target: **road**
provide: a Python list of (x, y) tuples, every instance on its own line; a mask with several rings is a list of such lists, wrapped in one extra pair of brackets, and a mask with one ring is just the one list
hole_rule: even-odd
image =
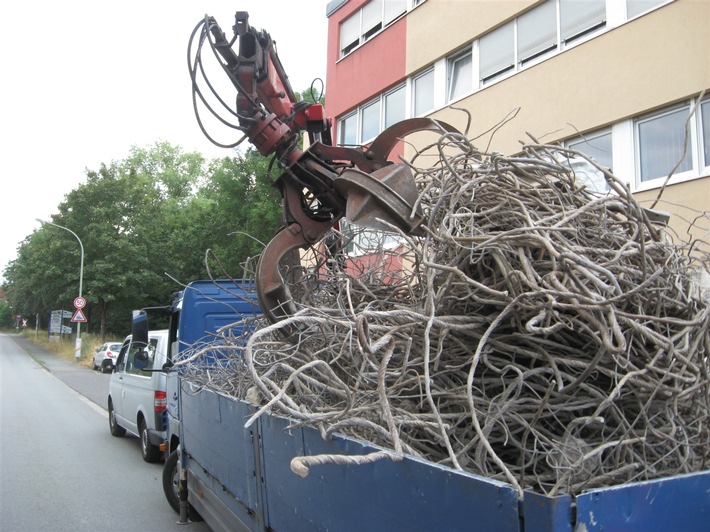
[(115, 438), (110, 435), (105, 403), (110, 376), (71, 364), (15, 335), (0, 334), (0, 531), (151, 531), (205, 532), (210, 529), (203, 523), (177, 525), (177, 517), (165, 500), (162, 489), (162, 464), (146, 464), (142, 459), (138, 438)]

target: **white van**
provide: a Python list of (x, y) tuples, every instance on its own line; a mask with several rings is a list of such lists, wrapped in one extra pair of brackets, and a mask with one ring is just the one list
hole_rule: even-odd
[(122, 437), (128, 432), (140, 437), (143, 460), (147, 462), (158, 462), (164, 457), (159, 445), (165, 442), (167, 423), (166, 375), (162, 370), (167, 354), (168, 330), (150, 331), (148, 346), (132, 343), (132, 336), (128, 336), (123, 343), (110, 379), (108, 402), (109, 422), (111, 434), (116, 437)]

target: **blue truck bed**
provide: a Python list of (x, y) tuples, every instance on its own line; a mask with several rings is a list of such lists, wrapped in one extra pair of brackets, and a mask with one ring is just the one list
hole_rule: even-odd
[(246, 430), (243, 423), (254, 413), (254, 406), (211, 391), (203, 391), (197, 394), (182, 397), (183, 449), (190, 471), (190, 502), (199, 510), (211, 506), (209, 513), (219, 515), (218, 508), (232, 513), (250, 530), (328, 531), (391, 530), (425, 531), (440, 530), (522, 531), (623, 530), (705, 530), (710, 516), (710, 471), (604, 489), (592, 490), (576, 497), (565, 496), (549, 497), (529, 492), (519, 501), (516, 490), (507, 484), (410, 457), (396, 463), (386, 460), (358, 466), (328, 465), (314, 467), (305, 479), (290, 471), (290, 460), (296, 456), (319, 454), (366, 454), (380, 449), (358, 440), (337, 435), (325, 442), (314, 428), (288, 429), (289, 421), (273, 415), (264, 415)]
[[(460, 530), (529, 532), (637, 530), (650, 531), (689, 531), (710, 530), (710, 471), (588, 491), (576, 496), (565, 495), (550, 497), (527, 491), (521, 499), (511, 485), (408, 456), (396, 463), (386, 459), (364, 465), (323, 465), (314, 467), (305, 479), (291, 472), (290, 464), (293, 457), (322, 454), (364, 455), (381, 449), (367, 443), (337, 434), (325, 442), (317, 430), (307, 426), (289, 429), (290, 420), (266, 413), (245, 429), (245, 423), (256, 411), (256, 406), (206, 389), (194, 388), (171, 371), (168, 381), (171, 434), (179, 434), (182, 466), (188, 469), (189, 500), (214, 530), (333, 531), (456, 531)], [(257, 312), (251, 285), (230, 281), (201, 281), (189, 284), (182, 296), (178, 336), (183, 347), (216, 341), (215, 330)]]

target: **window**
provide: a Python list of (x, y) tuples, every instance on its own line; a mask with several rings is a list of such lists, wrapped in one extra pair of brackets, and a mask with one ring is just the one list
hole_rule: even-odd
[(413, 99), (414, 103), (413, 112), (414, 117), (421, 116), (434, 109), (434, 68), (415, 78), (413, 82)]
[(383, 0), (372, 0), (361, 9), (361, 32), (364, 42), (370, 38), (376, 33), (382, 29), (382, 18)]
[(407, 10), (407, 0), (372, 0), (340, 24), (340, 44), (341, 58), (349, 54), (358, 46), (370, 39)]
[[(610, 130), (586, 135), (581, 139), (576, 139), (568, 142), (566, 147), (586, 154), (600, 166), (611, 170), (613, 167), (612, 144), (612, 134)], [(570, 161), (570, 167), (574, 170), (576, 177), (585, 183), (593, 190), (597, 192), (605, 192), (609, 188), (602, 172), (601, 172), (582, 158), (572, 158)]]
[(361, 113), (361, 123), (360, 142), (365, 143), (375, 138), (380, 133), (380, 101), (379, 99), (362, 108)]
[(481, 37), (478, 42), (479, 54), (479, 81), (482, 86), (505, 74), (524, 67), (538, 58), (559, 50), (559, 46), (570, 43), (606, 26), (607, 13), (606, 12), (607, 0), (548, 0), (539, 4), (515, 19)]
[(351, 52), (353, 49), (359, 45), (360, 34), (359, 13), (341, 23), (340, 28), (340, 40), (341, 56), (344, 56)]
[(680, 173), (692, 170), (692, 159), (690, 145), (686, 146), (686, 142), (690, 142), (689, 133), (686, 123), (690, 107), (686, 106), (656, 114), (636, 121), (637, 157), (639, 164), (639, 177), (642, 182), (668, 176), (675, 167), (674, 175)]
[(343, 145), (362, 145), (371, 141), (386, 128), (405, 118), (406, 85), (402, 84), (392, 90), (382, 94), (364, 104), (357, 109), (338, 121), (338, 144)]
[(448, 86), (447, 97), (448, 101), (452, 101), (473, 90), (472, 53), (471, 49), (468, 50), (449, 59), (448, 62)]
[(141, 370), (152, 369), (158, 340), (154, 338), (149, 340), (149, 344), (146, 346), (135, 344), (131, 344), (126, 356), (126, 372), (129, 373), (144, 376), (148, 376), (151, 374)]
[(701, 143), (703, 154), (703, 162), (705, 167), (710, 167), (710, 98), (701, 103), (700, 116), (702, 125), (701, 130)]
[(480, 56), (480, 79), (483, 83), (515, 68), (514, 31), (515, 29), (514, 22), (512, 21), (484, 36), (479, 40)]
[(627, 14), (627, 18), (630, 19), (640, 15), (646, 12), (667, 2), (667, 0), (626, 0)]
[(517, 18), (517, 60), (521, 65), (544, 54), (557, 48), (557, 19), (555, 2), (549, 0)]
[[(564, 146), (584, 153), (589, 156), (602, 168), (610, 168), (616, 176), (625, 180), (635, 175), (636, 179), (630, 183), (632, 191), (652, 189), (662, 185), (672, 170), (672, 184), (710, 175), (710, 97), (699, 101), (693, 100), (674, 105), (646, 115), (620, 121), (602, 130), (585, 134), (566, 141)], [(577, 159), (573, 158), (568, 163), (578, 177), (582, 174), (582, 179), (593, 184), (597, 177), (601, 185), (601, 174), (597, 175)]]
[(407, 10), (407, 0), (384, 0), (384, 25), (386, 26), (397, 18)]
[(338, 129), (339, 137), (339, 144), (344, 145), (357, 145), (357, 113), (353, 113), (339, 121)]
[(385, 95), (385, 110), (384, 127), (385, 129), (406, 118), (406, 86), (402, 85), (401, 87), (390, 92)]
[(560, 0), (560, 13), (561, 39), (563, 43), (568, 43), (587, 34), (592, 31), (605, 25), (606, 21), (606, 0)]

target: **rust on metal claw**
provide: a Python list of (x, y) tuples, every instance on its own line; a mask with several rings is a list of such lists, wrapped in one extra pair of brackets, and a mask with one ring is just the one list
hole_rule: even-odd
[[(383, 131), (365, 151), (347, 148), (318, 145), (315, 150), (302, 152), (280, 179), (287, 225), (279, 231), (262, 252), (257, 269), (256, 281), (259, 303), (268, 321), (275, 323), (291, 316), (298, 310), (288, 283), (296, 281), (300, 271), (299, 249), (309, 247), (318, 241), (344, 216), (350, 221), (367, 228), (391, 231), (394, 226), (407, 234), (417, 234), (424, 217), (415, 207), (418, 194), (414, 178), (409, 167), (402, 163), (393, 163), (387, 160), (392, 150), (403, 137), (419, 131), (458, 132), (455, 128), (445, 123), (426, 118), (417, 118), (400, 122)], [(316, 218), (302, 203), (303, 191), (310, 187), (322, 200), (322, 205), (332, 213), (330, 219)], [(323, 158), (334, 155), (338, 161), (344, 159), (359, 168), (346, 168), (338, 174), (332, 174), (330, 165)], [(288, 326), (284, 332), (289, 336), (298, 330)], [(289, 282), (284, 281), (284, 275), (290, 277)]]

